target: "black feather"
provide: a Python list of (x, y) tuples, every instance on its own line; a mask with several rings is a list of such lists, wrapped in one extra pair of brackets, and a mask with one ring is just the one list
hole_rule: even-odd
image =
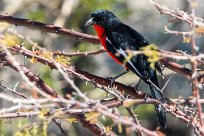
[[(123, 24), (112, 12), (105, 10), (99, 10), (94, 12), (91, 16), (92, 18), (96, 20), (95, 24), (102, 26), (105, 30), (105, 32), (104, 36), (106, 36), (108, 40), (109, 41), (106, 41), (107, 50), (113, 54), (114, 54), (117, 59), (124, 64), (127, 68), (133, 72), (149, 85), (152, 97), (158, 100), (162, 100), (163, 99), (163, 95), (162, 94), (159, 90), (159, 86), (157, 78), (156, 71), (157, 70), (161, 73), (162, 73), (159, 62), (155, 63), (155, 66), (156, 70), (155, 70), (150, 67), (150, 63), (147, 61), (148, 57), (142, 54), (136, 56), (132, 56), (131, 58), (128, 57), (127, 50), (133, 50), (138, 51), (142, 47), (149, 45), (149, 42), (138, 32), (132, 28), (127, 25)], [(164, 110), (164, 109), (161, 104), (159, 104), (155, 106), (156, 114), (157, 112), (157, 117), (161, 126), (164, 127), (166, 126), (166, 116)]]

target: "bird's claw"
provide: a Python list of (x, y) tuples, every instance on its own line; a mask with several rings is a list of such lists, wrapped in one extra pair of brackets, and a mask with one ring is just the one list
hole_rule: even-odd
[(106, 78), (112, 82), (110, 84), (111, 88), (112, 88), (114, 84), (116, 79), (113, 77), (108, 77)]
[(165, 97), (158, 100), (162, 103), (166, 103), (170, 102), (168, 98), (166, 97)]

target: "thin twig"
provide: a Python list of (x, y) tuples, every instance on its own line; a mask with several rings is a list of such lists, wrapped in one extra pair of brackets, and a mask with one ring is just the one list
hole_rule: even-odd
[(3, 82), (0, 82), (0, 86), (4, 88), (4, 89), (9, 91), (22, 97), (28, 100), (28, 96), (27, 98), (24, 94), (18, 92), (15, 90), (11, 89), (7, 87), (3, 84), (1, 83)]
[[(68, 73), (92, 83), (99, 88), (103, 88), (104, 87), (109, 88), (109, 87), (111, 83), (108, 79), (97, 76), (94, 75), (84, 71), (75, 69), (76, 68), (72, 67), (63, 66), (63, 69)], [(47, 65), (52, 69), (56, 69), (56, 67), (53, 62), (41, 56), (39, 56), (35, 54), (31, 51), (28, 50), (24, 47), (16, 46), (12, 46), (11, 50), (19, 53), (29, 58), (30, 58), (34, 57), (37, 61), (43, 64)], [(118, 82), (115, 82), (113, 86), (117, 86), (117, 90), (118, 90), (123, 93), (124, 93), (124, 91), (133, 97), (138, 98), (144, 98), (144, 97), (146, 94), (139, 91), (135, 92), (135, 89), (133, 87), (127, 86)]]
[(56, 67), (57, 69), (64, 78), (77, 93), (78, 95), (79, 96), (85, 100), (86, 102), (90, 102), (91, 101), (86, 95), (82, 93), (80, 89), (75, 85), (74, 81), (69, 78), (67, 73), (64, 72), (67, 70), (63, 70), (63, 69), (60, 65), (60, 64), (56, 62), (56, 61), (52, 59), (52, 61)]
[[(198, 85), (198, 81), (197, 77), (198, 77), (197, 73), (198, 75), (197, 70), (197, 63), (198, 65), (197, 61), (192, 61), (191, 64), (193, 72), (192, 79), (193, 79), (192, 82), (192, 91), (193, 95), (196, 99), (196, 105), (198, 109), (198, 114), (199, 122), (202, 128), (203, 124), (202, 111), (201, 103), (199, 101), (200, 97)], [(195, 16), (195, 10), (194, 6), (191, 5), (195, 2), (197, 1), (190, 0), (189, 2), (192, 8), (192, 29), (193, 33), (192, 38), (192, 55), (195, 56), (197, 55), (198, 47), (197, 48), (196, 43), (195, 26), (194, 28), (196, 19)]]
[[(187, 23), (191, 26), (193, 26), (198, 28), (202, 28), (204, 27), (204, 23), (203, 19), (195, 16), (193, 17), (193, 16), (186, 13), (186, 12), (179, 10), (175, 10), (177, 11), (169, 9), (167, 6), (162, 6), (156, 2), (154, 1), (156, 0), (149, 0), (151, 4), (152, 2), (153, 6), (154, 4), (155, 6), (161, 14), (165, 14), (173, 17), (179, 20), (185, 21)], [(195, 20), (193, 24), (193, 19), (194, 17), (194, 19)]]
[(61, 55), (70, 57), (77, 56), (84, 56), (93, 55), (97, 55), (106, 51), (104, 49), (100, 49), (96, 51), (91, 51), (81, 52), (67, 53), (59, 51), (53, 51), (52, 54), (55, 55)]
[[(7, 55), (8, 57), (3, 58), (8, 60), (5, 62), (9, 63), (9, 65), (13, 67), (16, 71), (18, 71), (21, 76), (25, 82), (26, 82), (28, 86), (34, 89), (38, 92), (45, 97), (50, 97), (52, 96), (48, 95), (39, 89), (38, 86), (42, 85), (41, 84), (41, 82), (38, 77), (39, 82), (36, 82), (39, 84), (35, 84), (29, 80), (32, 78), (28, 78), (27, 74), (28, 75), (30, 74), (30, 70), (29, 70), (18, 63), (15, 58), (10, 52), (5, 45), (1, 45), (0, 43), (0, 47), (2, 47)], [(56, 93), (52, 90), (50, 91), (56, 95)], [(21, 69), (24, 68), (25, 68), (25, 70)], [(2, 59), (1, 57), (0, 59)], [(32, 76), (31, 74), (30, 76)]]
[(173, 75), (173, 72), (168, 79), (165, 84), (162, 88), (161, 91), (163, 92), (169, 82)]
[(177, 31), (173, 31), (167, 28), (169, 27), (165, 26), (164, 27), (165, 31), (168, 33), (178, 35), (182, 35), (183, 36), (188, 35), (188, 36), (192, 35), (192, 32), (183, 32)]
[[(126, 109), (131, 117), (133, 118), (134, 122), (138, 125), (140, 125), (140, 123), (137, 117), (137, 114), (136, 116), (134, 112), (130, 107), (126, 107)], [(144, 136), (144, 135), (141, 131), (137, 130), (136, 131), (137, 136)]]

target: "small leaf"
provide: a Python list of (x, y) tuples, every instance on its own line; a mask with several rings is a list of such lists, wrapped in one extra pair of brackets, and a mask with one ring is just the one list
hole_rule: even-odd
[(118, 131), (121, 135), (122, 131), (122, 127), (121, 123), (118, 123)]
[(29, 60), (31, 64), (33, 64), (37, 62), (37, 59), (34, 57), (33, 57)]
[(109, 126), (105, 127), (105, 132), (108, 133), (111, 131), (112, 131), (112, 125), (107, 125)]
[(5, 33), (5, 35), (4, 36), (0, 38), (0, 43), (9, 47), (13, 46), (20, 43), (19, 39), (14, 35), (13, 34)]
[(155, 63), (150, 63), (150, 67), (153, 69), (155, 69)]
[(147, 46), (141, 48), (142, 51), (144, 51), (144, 55), (145, 55), (149, 58), (146, 60), (150, 63), (150, 67), (153, 69), (155, 69), (155, 64), (158, 60), (159, 62), (160, 57), (159, 59), (159, 54), (157, 50), (157, 46), (155, 44), (151, 44)]
[(190, 43), (191, 42), (191, 38), (189, 37), (183, 36), (183, 43)]
[(49, 61), (52, 57), (52, 52), (46, 51), (45, 50), (42, 54), (43, 57), (49, 59)]
[(86, 114), (85, 114), (87, 122), (88, 121), (91, 121), (89, 122), (93, 124), (97, 122), (97, 118), (102, 114), (98, 112), (91, 112)]
[(42, 109), (39, 115), (37, 116), (41, 119), (44, 119), (45, 115), (46, 114), (51, 110), (49, 109)]
[(77, 122), (76, 118), (72, 117), (74, 118), (69, 118), (65, 120), (69, 122), (69, 123), (73, 123)]
[(70, 62), (70, 58), (63, 56), (57, 55), (57, 58), (56, 56), (55, 61), (61, 64), (61, 65), (65, 65), (70, 64), (69, 60)]

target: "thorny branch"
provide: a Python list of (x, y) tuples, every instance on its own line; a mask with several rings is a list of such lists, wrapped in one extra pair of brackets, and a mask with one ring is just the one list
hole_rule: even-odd
[[(6, 16), (0, 15), (0, 21), (5, 21), (11, 24), (14, 24), (34, 28), (47, 32), (55, 33), (60, 35), (67, 35), (71, 37), (78, 38), (80, 39), (81, 37), (81, 40), (96, 44), (100, 43), (97, 37), (85, 34), (76, 32), (71, 30), (66, 29), (54, 26), (54, 25), (43, 24), (43, 23), (32, 21), (33, 20), (23, 19), (15, 18), (10, 16)], [(184, 67), (178, 64), (171, 61), (162, 59), (161, 62), (165, 65), (172, 70), (182, 74), (187, 73), (184, 75), (190, 76), (192, 73), (189, 71)], [(158, 4), (153, 1), (152, 0), (153, 4), (156, 4), (159, 8)], [(189, 59), (189, 58), (184, 56), (185, 59)], [(71, 56), (74, 54), (68, 54)], [(166, 11), (170, 12), (169, 10), (165, 10)], [(57, 33), (56, 33), (56, 29), (58, 30)], [(58, 53), (60, 54), (64, 54), (64, 53)], [(176, 69), (179, 68), (180, 70)], [(163, 12), (164, 9), (162, 9)], [(202, 27), (199, 25), (198, 25), (198, 26)], [(57, 55), (57, 52), (55, 52), (56, 53)], [(101, 52), (103, 52), (102, 50)], [(82, 54), (84, 54), (83, 52)], [(202, 55), (201, 57), (203, 57)], [(190, 72), (190, 74), (188, 73)], [(66, 52), (65, 54), (66, 55)], [(81, 56), (81, 53), (80, 54)]]
[(0, 86), (6, 90), (4, 91), (9, 91), (15, 94), (24, 98), (28, 100), (27, 96), (26, 96), (23, 94), (18, 92), (14, 89), (12, 89), (7, 87), (3, 84), (1, 83), (3, 82), (0, 82)]
[[(92, 83), (99, 88), (103, 89), (105, 86), (105, 89), (109, 88), (110, 84), (111, 84), (110, 80), (96, 76), (87, 72), (80, 70), (78, 70), (73, 67), (71, 67), (63, 66), (63, 70), (67, 72), (68, 73), (72, 74), (72, 75), (80, 78)], [(11, 48), (10, 49), (23, 55), (29, 58), (35, 57), (35, 59), (39, 62), (49, 66), (52, 69), (56, 69), (56, 67), (53, 62), (41, 56), (39, 56), (35, 54), (31, 51), (28, 50), (24, 47), (18, 46), (14, 46)], [(133, 87), (127, 86), (118, 82), (115, 82), (113, 86), (114, 86), (122, 93), (128, 93), (128, 94), (137, 98), (144, 98), (145, 94), (140, 91), (136, 92), (134, 88)]]
[(181, 20), (187, 23), (191, 26), (193, 26), (197, 28), (203, 29), (204, 27), (204, 23), (203, 19), (192, 15), (186, 14), (188, 13), (180, 10), (172, 10), (165, 6), (162, 6), (156, 2), (154, 1), (156, 0), (148, 0), (154, 5), (155, 5), (158, 10), (161, 14), (165, 14), (173, 17), (179, 20)]
[[(14, 46), (10, 49), (16, 52), (18, 52), (28, 57), (31, 57), (35, 56), (36, 60), (44, 64), (46, 64), (52, 68), (56, 68), (52, 61), (46, 59), (41, 56), (36, 56), (38, 55), (31, 53), (33, 52), (26, 49), (23, 47), (18, 46)], [(76, 70), (75, 70), (72, 68), (71, 70), (67, 68), (63, 67), (62, 67), (65, 72), (72, 74), (75, 76), (77, 76), (85, 80), (92, 82), (92, 83), (96, 84), (97, 87), (101, 88), (105, 85), (106, 87), (110, 84), (102, 84), (102, 82), (96, 80), (96, 78), (99, 78), (101, 80), (105, 80), (102, 78), (94, 76), (94, 78), (88, 78), (90, 77), (88, 73), (88, 76), (86, 72), (86, 74), (83, 74), (83, 72)], [(164, 106), (166, 109), (168, 111), (174, 115), (177, 115), (177, 117), (189, 124), (190, 124), (195, 127), (196, 126), (196, 128), (200, 126), (194, 125), (197, 124), (194, 122), (195, 120), (192, 122), (192, 117), (187, 115), (183, 112), (177, 108), (173, 107), (169, 105), (165, 104)], [(143, 99), (140, 103), (139, 101), (140, 104), (144, 103), (148, 103), (148, 101), (144, 100), (145, 95), (144, 92), (141, 96), (141, 92), (140, 94), (136, 94), (132, 95), (135, 96), (137, 98), (143, 98)], [(135, 90), (131, 87), (127, 86), (123, 86), (124, 88), (122, 89), (126, 90)], [(131, 94), (133, 93), (130, 91), (124, 92), (128, 94), (130, 93)], [(118, 88), (117, 89), (122, 87), (119, 87), (122, 84), (118, 83)], [(152, 103), (152, 101), (149, 102)], [(136, 101), (137, 102), (138, 104), (138, 101)], [(108, 80), (107, 82), (109, 82)]]
[[(198, 116), (200, 125), (203, 126), (202, 110), (201, 103), (199, 101), (200, 97), (198, 85), (198, 78), (197, 78), (198, 76), (197, 71), (198, 65), (197, 61), (191, 61), (192, 71), (193, 69), (192, 80), (192, 91), (193, 95), (196, 99), (196, 105), (198, 109)], [(195, 26), (194, 28), (196, 19), (195, 16), (195, 7), (192, 6), (193, 3), (197, 1), (190, 0), (189, 2), (191, 6), (192, 10), (192, 33), (193, 31), (192, 38), (192, 55), (195, 56), (196, 56), (199, 49), (196, 44)]]
[[(191, 15), (190, 15), (185, 12), (177, 10), (178, 11), (171, 10), (166, 7), (162, 6), (154, 1), (155, 0), (150, 0), (151, 3), (155, 5), (158, 10), (163, 14), (166, 14), (180, 20), (187, 22), (192, 28), (193, 29), (189, 32), (183, 32), (173, 31), (169, 30), (166, 26), (165, 28), (168, 33), (177, 34), (175, 35), (180, 34), (184, 36), (186, 35), (191, 36), (192, 54), (191, 60), (190, 58), (190, 60), (192, 69), (191, 76), (189, 77), (192, 81), (192, 92), (196, 102), (197, 112), (198, 117), (200, 126), (203, 127), (202, 106), (201, 108), (200, 96), (199, 89), (200, 88), (202, 88), (202, 85), (199, 85), (199, 72), (197, 71), (198, 65), (198, 61), (194, 59), (192, 59), (192, 57), (198, 56), (199, 47), (196, 44), (196, 33), (203, 33), (204, 27), (204, 22), (202, 18), (200, 18), (196, 17), (195, 12), (195, 8), (197, 7), (198, 3), (198, 1), (194, 0), (190, 0), (188, 1), (190, 6), (191, 6), (192, 11)], [(196, 135), (200, 135), (200, 134), (204, 135), (202, 129), (199, 131), (196, 130), (194, 131)], [(200, 77), (202, 77), (201, 75)], [(201, 62), (202, 64), (202, 61)]]
[[(60, 99), (62, 99), (57, 93), (44, 83), (44, 81), (37, 76), (32, 73), (32, 72), (22, 65), (19, 64), (19, 65), (21, 69), (17, 69), (13, 64), (13, 60), (12, 62), (11, 59), (7, 56), (8, 55), (4, 53), (2, 54), (1, 52), (1, 58), (0, 56), (1, 62), (4, 62), (4, 66), (6, 65), (11, 67), (12, 68), (17, 71), (21, 70), (27, 77), (31, 82), (35, 82), (37, 87), (38, 87), (44, 91), (46, 93), (54, 97), (56, 97)], [(105, 134), (103, 135), (106, 135), (101, 128), (100, 128), (96, 125), (95, 124), (88, 124), (87, 120), (86, 122), (84, 117), (79, 119), (83, 125), (83, 123), (86, 123), (86, 127), (93, 133), (97, 135), (99, 135), (103, 133)], [(19, 106), (15, 107), (17, 111), (21, 106), (22, 107), (20, 104)], [(90, 129), (91, 128), (94, 126), (92, 125), (96, 126), (94, 127), (95, 129)], [(12, 108), (11, 110), (15, 110), (15, 109)], [(28, 114), (23, 114), (26, 115)], [(76, 117), (77, 119), (77, 116)]]
[(16, 17), (0, 15), (0, 21), (5, 21), (11, 24), (19, 25), (20, 26), (24, 26), (41, 30), (43, 32), (47, 32), (54, 33), (60, 35), (68, 36), (69, 37), (76, 38), (77, 40), (81, 40), (89, 42), (94, 44), (98, 44), (99, 42), (97, 37), (95, 36), (85, 34), (68, 29), (56, 26), (52, 24), (46, 24), (28, 19), (14, 18)]
[[(92, 109), (86, 109), (78, 110), (76, 111), (79, 113), (75, 114), (75, 118), (80, 122), (88, 129), (93, 133), (96, 135), (107, 135), (104, 131), (95, 124), (93, 124), (86, 120), (86, 118), (83, 113), (87, 112), (96, 111), (100, 112), (105, 115), (110, 117), (119, 118), (118, 115), (115, 115), (106, 111), (106, 112), (104, 111), (109, 109), (104, 105), (99, 104), (97, 101), (91, 104)], [(157, 134), (154, 132), (148, 130), (138, 125), (133, 123), (132, 121), (128, 121), (124, 118), (120, 117), (120, 120), (114, 120), (117, 122), (121, 122), (123, 125), (124, 123), (129, 126), (129, 124), (132, 128), (137, 129), (147, 134), (148, 135), (156, 136)], [(9, 66), (15, 70), (16, 70), (11, 61), (7, 61), (9, 60), (9, 58), (6, 54), (1, 52), (0, 56), (1, 62), (2, 60), (4, 62), (4, 66)], [(8, 116), (2, 115), (2, 117), (10, 117), (12, 116), (17, 117), (30, 116), (27, 114), (23, 114), (25, 113), (19, 114), (12, 114), (8, 113)], [(31, 81), (37, 77), (36, 75), (32, 74), (32, 72), (31, 71), (29, 75), (26, 75), (30, 80)], [(11, 111), (15, 110), (14, 111), (22, 107), (26, 108), (26, 107), (19, 105), (18, 105), (8, 110)], [(50, 92), (45, 90), (48, 88), (50, 88), (43, 82), (43, 86), (47, 86), (47, 87), (41, 89), (47, 93)], [(21, 67), (22, 72), (25, 73), (26, 69), (24, 66), (19, 64)], [(77, 112), (71, 112), (73, 110), (69, 109), (66, 113), (71, 114), (72, 114)], [(53, 96), (57, 98), (64, 100), (58, 95)], [(77, 102), (79, 105), (83, 106), (84, 104), (80, 102)], [(34, 76), (34, 78), (30, 78), (30, 76)], [(35, 115), (39, 114), (37, 113), (39, 112), (35, 112)], [(31, 108), (33, 107), (28, 106), (27, 108)], [(97, 105), (93, 106), (94, 103), (96, 104)], [(8, 100), (9, 100), (7, 96), (6, 98)], [(72, 104), (76, 104), (76, 102), (75, 102)], [(32, 115), (34, 114), (31, 111)], [(55, 66), (54, 64), (51, 66)], [(34, 82), (36, 81), (34, 80), (33, 80)], [(13, 100), (13, 99), (14, 98), (10, 99)], [(87, 99), (89, 99), (88, 97)], [(16, 103), (16, 100), (15, 101)], [(102, 111), (104, 112), (101, 112)]]
[[(198, 77), (196, 69), (197, 67), (197, 62), (202, 63), (201, 58), (203, 58), (202, 53), (199, 57), (195, 52), (190, 56), (180, 55), (180, 59), (184, 59), (192, 61), (193, 56), (194, 57), (192, 65), (192, 71), (177, 63), (171, 61), (165, 58), (160, 60), (165, 66), (174, 71), (183, 75), (189, 79), (193, 79), (193, 90), (197, 105), (199, 113), (200, 122), (201, 126), (195, 122), (198, 121), (191, 116), (189, 116), (176, 107), (166, 103), (162, 105), (167, 109), (167, 111), (189, 124), (195, 129), (195, 133), (199, 135), (200, 132), (203, 133), (202, 122), (202, 111), (201, 106), (199, 110), (200, 103), (204, 100), (200, 100), (199, 96), (198, 85), (199, 80), (202, 85), (204, 82), (204, 77)], [(103, 89), (109, 89), (110, 81), (106, 79), (90, 74), (90, 73), (78, 70), (72, 67), (59, 66), (51, 60), (43, 58), (42, 56), (35, 54), (35, 53), (17, 45), (10, 48), (11, 50), (19, 53), (30, 58), (35, 57), (37, 61), (46, 65), (53, 69), (62, 70), (61, 73), (68, 73), (87, 81), (91, 82), (97, 87)], [(62, 28), (52, 25), (45, 24), (38, 22), (26, 19), (22, 19), (16, 18), (10, 16), (6, 16), (0, 15), (0, 21), (5, 21), (11, 24), (20, 25), (38, 29), (44, 32), (48, 32), (55, 33), (59, 35), (64, 35), (92, 43), (96, 44), (100, 43), (97, 37), (85, 34)], [(149, 1), (154, 4), (161, 13), (166, 14), (188, 23), (195, 28), (204, 29), (203, 19), (196, 17), (195, 18), (195, 14), (189, 15), (182, 11), (174, 11), (160, 5), (153, 0)], [(135, 124), (134, 122), (128, 121), (122, 118), (118, 121), (119, 117), (116, 115), (107, 111), (107, 107), (111, 106), (115, 107), (124, 103), (124, 102), (128, 103), (125, 99), (122, 103), (121, 100), (108, 103), (105, 107), (99, 104), (99, 108), (95, 107), (91, 109), (87, 109), (87, 111), (97, 111), (114, 119), (117, 121), (130, 126), (141, 131), (149, 135), (157, 135), (156, 133), (148, 130), (139, 125)], [(23, 65), (19, 65), (23, 72), (28, 77), (31, 82), (35, 82), (37, 86), (48, 94), (53, 96), (57, 99), (59, 96), (48, 87), (39, 77), (33, 74), (27, 69)], [(124, 92), (136, 98), (141, 98), (133, 101), (140, 104), (148, 102), (147, 100), (144, 100), (145, 93), (137, 92), (136, 94), (133, 88), (116, 82), (114, 85), (116, 90), (120, 90), (123, 95)], [(85, 119), (84, 114), (75, 114), (75, 117), (87, 128), (92, 132), (97, 135), (105, 134), (104, 131), (95, 124), (90, 125), (90, 122)], [(53, 52), (54, 55), (63, 55), (71, 57), (76, 56), (93, 55), (104, 52), (102, 48), (101, 50), (87, 53), (71, 53)], [(20, 69), (15, 67), (9, 57), (4, 52), (0, 52), (0, 60), (6, 65), (18, 71)], [(31, 112), (27, 113), (9, 113), (6, 115), (0, 115), (0, 117), (22, 117), (39, 114), (39, 112)], [(192, 48), (194, 51), (196, 45), (194, 39), (195, 41), (194, 33), (190, 32), (176, 32), (176, 33), (186, 35), (192, 35)], [(182, 103), (191, 102), (195, 103), (195, 100), (187, 101), (183, 100)], [(153, 104), (158, 103), (158, 101), (152, 100), (149, 103)], [(166, 28), (167, 32), (175, 33), (171, 31)], [(38, 82), (42, 82), (41, 84), (37, 84)], [(19, 106), (12, 108), (14, 109), (19, 107)], [(165, 57), (168, 58), (168, 55)], [(74, 84), (71, 85), (74, 86)]]
[(84, 56), (91, 55), (95, 55), (105, 52), (105, 50), (103, 49), (99, 49), (101, 50), (93, 51), (81, 52), (67, 53), (59, 51), (54, 51), (52, 52), (54, 56), (55, 55), (61, 55), (69, 57), (78, 56)]
[[(15, 45), (17, 46), (12, 46), (10, 49), (16, 52), (20, 53), (25, 56), (29, 58), (35, 57), (39, 62), (50, 66), (53, 70), (54, 69), (56, 68), (52, 62), (52, 61), (49, 60), (44, 58), (39, 55), (37, 55), (31, 51), (30, 51), (24, 48), (26, 47), (22, 47), (19, 45)], [(190, 79), (192, 75), (192, 71), (189, 69), (175, 62), (171, 61), (167, 59), (161, 59), (160, 62), (164, 64), (167, 68), (171, 69), (171, 70), (183, 75), (184, 76)], [(99, 84), (108, 86), (110, 85), (110, 81), (108, 79), (104, 79), (103, 77), (103, 81), (101, 78), (91, 74), (90, 73), (79, 70), (77, 70), (72, 67), (71, 68), (67, 68), (67, 71), (74, 71), (74, 70), (78, 73), (78, 77), (84, 78), (86, 77), (90, 79), (86, 81), (90, 81), (94, 80), (94, 82), (99, 83)], [(117, 86), (117, 89), (122, 92), (125, 90), (125, 92), (126, 92), (132, 96), (138, 97), (140, 94), (143, 98), (144, 94), (141, 92), (135, 93), (135, 89), (134, 89), (131, 87), (128, 88), (128, 87), (124, 85), (117, 82), (115, 82), (114, 85)], [(203, 84), (204, 82), (204, 77), (199, 77), (200, 83)]]

